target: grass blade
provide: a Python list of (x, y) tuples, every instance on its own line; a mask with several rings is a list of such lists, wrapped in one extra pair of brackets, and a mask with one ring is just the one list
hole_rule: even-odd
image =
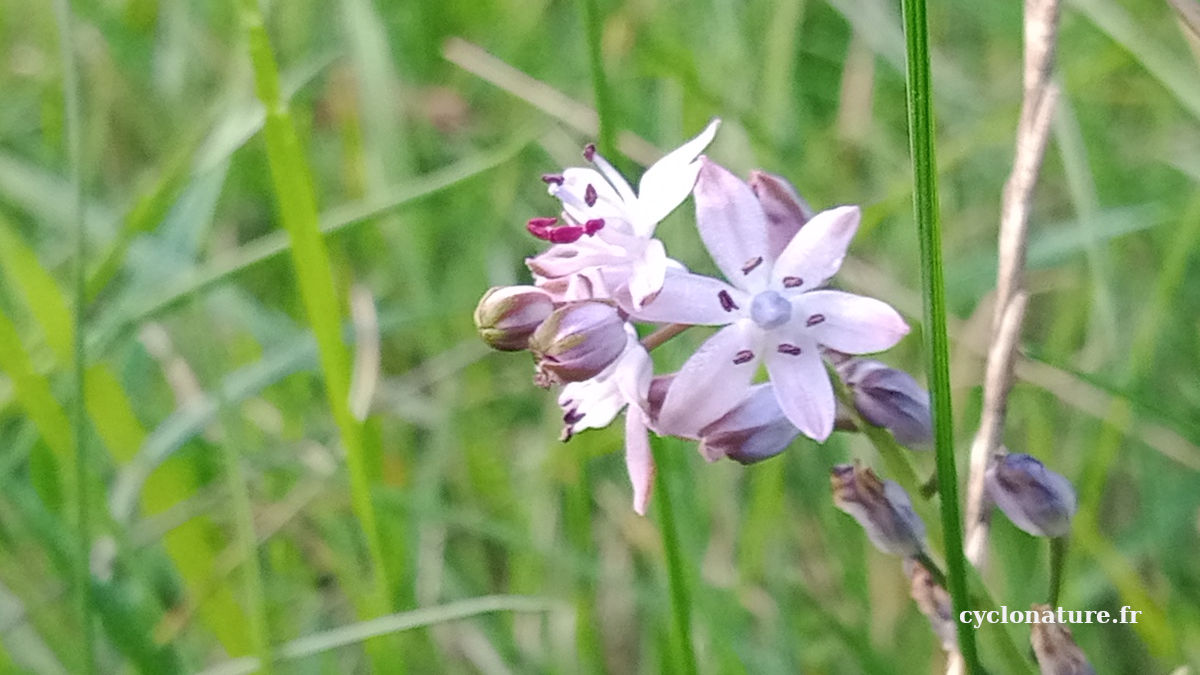
[(664, 440), (651, 433), (650, 442), (655, 464), (661, 472), (654, 498), (659, 512), (661, 538), (666, 557), (672, 609), (682, 662), (682, 672), (686, 675), (694, 675), (698, 672), (692, 635), (691, 609), (692, 605), (683, 554), (671, 499), (671, 468), (676, 458), (664, 448)]
[[(920, 240), (925, 345), (935, 437), (938, 488), (941, 496), (941, 519), (948, 573), (948, 589), (952, 597), (955, 616), (969, 607), (956, 474), (949, 369), (949, 353), (940, 227), (938, 216), (937, 180), (927, 19), (924, 0), (904, 0), (902, 7), (905, 27), (907, 66), (906, 88), (910, 139), (914, 179), (914, 209)], [(958, 621), (957, 630), (960, 650), (969, 673), (980, 673), (974, 635), (970, 626)]]

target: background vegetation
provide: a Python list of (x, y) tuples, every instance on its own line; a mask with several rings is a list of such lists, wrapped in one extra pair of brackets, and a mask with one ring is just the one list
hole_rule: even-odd
[[(285, 656), (278, 672), (668, 672), (677, 666), (657, 508), (641, 519), (630, 511), (618, 426), (560, 444), (553, 396), (532, 387), (527, 357), (489, 353), (474, 335), (470, 311), (487, 286), (526, 281), (522, 259), (539, 248), (522, 223), (556, 209), (537, 176), (579, 162), (579, 149), (598, 132), (581, 2), (290, 0), (263, 8), (271, 50), (251, 56), (254, 2), (75, 0), (70, 37), (80, 79), (80, 169), (87, 238), (84, 306), (74, 300), (76, 218), (63, 64), (52, 3), (0, 0), (0, 664), (37, 673), (78, 672), (86, 666), (81, 601), (97, 621), (93, 649), (101, 672), (250, 672), (241, 657)], [(1082, 502), (1061, 603), (1067, 609), (1143, 610), (1139, 625), (1076, 625), (1073, 633), (1101, 673), (1161, 673), (1200, 659), (1200, 197), (1200, 44), (1169, 4), (1150, 0), (1073, 0), (1064, 10), (1059, 59), (1064, 92), (1031, 224), (1031, 307), (1006, 442), (1076, 481)], [(719, 115), (726, 122), (709, 154), (741, 173), (758, 166), (790, 178), (816, 207), (859, 202), (867, 215), (839, 283), (893, 302), (916, 326), (920, 312), (898, 7), (884, 0), (595, 1), (620, 165), (630, 175)], [(828, 467), (855, 457), (881, 467), (864, 439), (838, 434), (824, 447), (800, 440), (783, 456), (754, 467), (706, 463), (686, 444), (670, 443), (657, 488), (670, 490), (693, 593), (691, 611), (701, 672), (935, 672), (943, 658), (895, 560), (881, 555), (829, 500)], [(960, 468), (978, 411), (999, 206), (1020, 102), (1020, 2), (932, 3), (930, 15)], [(997, 517), (988, 580), (997, 599), (1016, 609), (1042, 599), (1047, 581), (1046, 547)], [(78, 593), (74, 411), (86, 413), (83, 511), (91, 516), (91, 590)], [(710, 271), (687, 204), (658, 230), (676, 258)], [(290, 110), (259, 105), (273, 52)], [(75, 394), (74, 312), (85, 325), (84, 399)], [(392, 635), (362, 644), (372, 616), (438, 606), (379, 627)], [(667, 365), (678, 365), (704, 335), (695, 330), (663, 348)], [(885, 358), (921, 374), (916, 334)], [(314, 204), (328, 236), (316, 247)], [(929, 476), (932, 455), (913, 458)]]

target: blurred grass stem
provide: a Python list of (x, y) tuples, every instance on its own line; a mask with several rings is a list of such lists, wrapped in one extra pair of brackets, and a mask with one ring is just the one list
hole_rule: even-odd
[(691, 599), (671, 496), (671, 468), (674, 463), (674, 457), (664, 449), (664, 440), (656, 435), (650, 434), (650, 442), (655, 465), (660, 468), (660, 476), (654, 498), (658, 505), (659, 527), (666, 559), (671, 601), (681, 659), (681, 671), (686, 675), (694, 675), (698, 672), (692, 636)]

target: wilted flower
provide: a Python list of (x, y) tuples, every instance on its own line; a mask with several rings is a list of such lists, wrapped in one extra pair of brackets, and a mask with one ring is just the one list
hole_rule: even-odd
[(864, 468), (857, 463), (833, 466), (831, 473), (834, 503), (841, 510), (855, 518), (864, 529), (872, 542), (881, 552), (906, 557), (919, 555), (924, 547), (925, 530), (922, 522), (913, 509), (909, 497), (895, 481), (883, 481), (869, 468)]
[(528, 342), (529, 348), (538, 359), (537, 383), (542, 386), (587, 380), (599, 374), (617, 359), (626, 349), (627, 338), (624, 320), (615, 306), (600, 300), (569, 303), (555, 310), (541, 323)]
[(700, 452), (710, 463), (725, 456), (743, 464), (755, 463), (779, 454), (799, 435), (799, 430), (785, 417), (777, 402), (771, 384), (760, 384), (752, 387), (744, 400), (724, 415), (700, 431)]
[(985, 475), (987, 494), (992, 500), (1017, 527), (1035, 536), (1059, 537), (1067, 534), (1077, 507), (1076, 495), (1073, 487), (1067, 479), (1059, 474), (1049, 470), (1037, 459), (1027, 454), (1013, 453), (994, 458)]
[(950, 652), (957, 652), (957, 625), (955, 621), (951, 597), (945, 587), (939, 584), (933, 573), (915, 558), (905, 561), (906, 570), (910, 578), (910, 593), (918, 608), (929, 620), (933, 631), (939, 637), (943, 651)]
[(791, 184), (781, 177), (760, 171), (752, 171), (748, 183), (758, 199), (766, 218), (768, 241), (768, 249), (773, 257), (777, 258), (801, 227), (814, 216), (814, 211), (798, 194)]
[(613, 299), (629, 311), (639, 309), (660, 291), (669, 262), (661, 242), (653, 237), (657, 224), (689, 196), (701, 166), (695, 159), (714, 138), (720, 120), (713, 120), (700, 135), (663, 157), (643, 174), (637, 194), (616, 169), (589, 145), (584, 155), (596, 168), (568, 168), (561, 174), (543, 176), (551, 194), (563, 202), (562, 222), (555, 218), (540, 218), (529, 221), (528, 228), (533, 235), (556, 244), (547, 251), (526, 261), (539, 286), (551, 291), (559, 302), (600, 297)]
[[(1031, 631), (1031, 642), (1042, 675), (1095, 675), (1095, 671), (1074, 640), (1070, 630), (1064, 623), (1052, 622), (1034, 622)], [(1039, 614), (1054, 614), (1050, 606), (1034, 604), (1031, 608)]]
[(760, 363), (765, 361), (779, 406), (790, 421), (808, 436), (822, 442), (832, 433), (835, 417), (835, 396), (819, 350), (823, 346), (845, 353), (871, 353), (889, 348), (908, 332), (908, 326), (893, 308), (881, 301), (844, 292), (818, 289), (837, 271), (860, 220), (858, 207), (841, 207), (822, 212), (803, 225), (780, 253), (770, 247), (765, 211), (751, 188), (717, 164), (704, 160), (695, 191), (698, 226), (706, 247), (731, 284), (707, 277), (676, 271), (668, 272), (659, 296), (642, 310), (633, 313), (635, 320), (702, 325), (728, 325), (707, 340), (680, 370), (664, 404), (661, 420), (672, 428), (704, 427), (742, 400)]
[(906, 446), (919, 448), (927, 446), (932, 440), (932, 423), (928, 392), (918, 384), (912, 376), (901, 370), (895, 369), (875, 360), (848, 358), (837, 364), (837, 370), (852, 394), (855, 407), (865, 420), (874, 425), (888, 429), (898, 442)]
[(490, 288), (480, 300), (474, 313), (474, 321), (481, 337), (490, 347), (503, 351), (518, 351), (527, 349), (529, 339), (537, 328), (554, 310), (554, 303), (547, 292), (532, 286), (507, 286)]
[(645, 513), (655, 472), (653, 458), (649, 447), (647, 401), (652, 375), (652, 364), (648, 354), (639, 342), (635, 330), (625, 324), (626, 341), (624, 350), (605, 370), (588, 380), (566, 384), (557, 400), (563, 412), (564, 426), (562, 440), (567, 441), (576, 433), (586, 429), (607, 427), (622, 409), (626, 409), (625, 460), (633, 491), (633, 508), (640, 516)]

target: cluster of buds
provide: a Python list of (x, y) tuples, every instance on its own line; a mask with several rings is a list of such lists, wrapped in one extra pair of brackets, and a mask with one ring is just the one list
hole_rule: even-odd
[[(835, 430), (870, 424), (889, 429), (900, 443), (916, 448), (929, 443), (929, 397), (909, 375), (874, 361), (849, 356), (888, 350), (909, 332), (908, 325), (888, 303), (828, 288), (859, 225), (860, 210), (850, 205), (815, 213), (784, 178), (754, 170), (746, 183), (702, 154), (718, 132), (716, 119), (704, 131), (648, 168), (635, 188), (591, 145), (584, 148), (588, 165), (541, 177), (562, 208), (557, 215), (529, 219), (525, 231), (551, 246), (527, 261), (534, 285), (490, 289), (481, 300), (474, 317), (484, 342), (503, 351), (529, 350), (536, 360), (536, 385), (561, 388), (565, 440), (585, 429), (605, 427), (626, 410), (626, 459), (633, 486), (635, 511), (643, 512), (654, 471), (647, 433), (697, 440), (701, 454), (710, 461), (726, 458), (749, 464), (780, 454), (801, 434), (821, 443)], [(655, 235), (656, 225), (690, 196), (694, 199), (698, 233), (724, 279), (694, 274), (668, 254)], [(638, 339), (636, 324), (653, 324), (672, 336), (691, 326), (720, 326), (676, 372), (656, 376), (647, 345)], [(837, 402), (830, 376), (842, 378), (854, 400)], [(850, 419), (839, 419), (839, 405), (854, 406)], [(770, 381), (754, 382), (763, 365)]]

